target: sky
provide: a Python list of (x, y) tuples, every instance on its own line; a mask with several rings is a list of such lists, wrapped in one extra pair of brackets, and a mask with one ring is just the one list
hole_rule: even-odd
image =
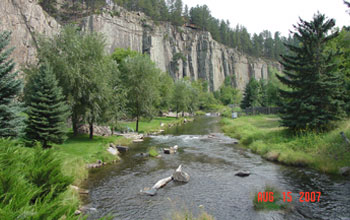
[(334, 18), (336, 21), (336, 26), (341, 27), (350, 25), (350, 15), (346, 12), (348, 9), (342, 0), (261, 0), (183, 0), (183, 4), (188, 4), (189, 8), (196, 6), (206, 4), (210, 10), (213, 17), (220, 19), (229, 20), (231, 27), (235, 27), (238, 24), (245, 26), (251, 34), (255, 33), (259, 33), (266, 29), (273, 33), (277, 31), (281, 32), (283, 36), (288, 36), (290, 30), (294, 31), (293, 26), (298, 23), (299, 17), (309, 22), (317, 11), (325, 14), (329, 18)]

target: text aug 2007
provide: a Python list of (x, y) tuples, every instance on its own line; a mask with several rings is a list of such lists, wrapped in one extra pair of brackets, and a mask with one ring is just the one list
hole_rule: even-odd
[[(300, 192), (299, 195), (298, 201), (301, 202), (320, 202), (321, 192)], [(258, 202), (274, 202), (274, 192), (259, 192), (258, 195)], [(290, 192), (282, 192), (283, 198), (283, 202), (292, 202), (293, 200), (292, 193)]]

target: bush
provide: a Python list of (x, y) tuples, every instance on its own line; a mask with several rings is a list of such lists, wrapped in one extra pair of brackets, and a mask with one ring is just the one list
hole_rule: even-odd
[(0, 138), (0, 219), (59, 219), (65, 217), (65, 219), (78, 219), (74, 216), (74, 212), (78, 207), (78, 200), (67, 201), (68, 186), (72, 183), (73, 179), (62, 174), (61, 162), (52, 150), (42, 150), (39, 145), (33, 149), (21, 147), (16, 142)]

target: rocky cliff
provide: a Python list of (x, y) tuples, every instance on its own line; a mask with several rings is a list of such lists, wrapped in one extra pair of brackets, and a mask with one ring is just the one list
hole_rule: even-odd
[(24, 65), (33, 63), (36, 59), (36, 34), (39, 33), (44, 34), (49, 36), (59, 31), (60, 25), (51, 17), (37, 4), (37, 0), (1, 0), (0, 5), (0, 31), (7, 30), (12, 31), (12, 40), (9, 46), (16, 47), (12, 55), (17, 64)]
[[(210, 90), (217, 90), (222, 84), (226, 76), (232, 76), (235, 86), (242, 90), (251, 77), (258, 79), (262, 78), (267, 79), (269, 66), (281, 67), (276, 62), (268, 61), (251, 57), (223, 45), (212, 39), (210, 33), (186, 27), (175, 27), (167, 23), (156, 24), (141, 13), (131, 13), (117, 6), (105, 8), (101, 13), (84, 18), (81, 22), (82, 29), (86, 31), (96, 31), (105, 34), (107, 45), (106, 50), (111, 53), (116, 47), (129, 48), (141, 52), (150, 54), (151, 58), (161, 70), (168, 72), (175, 78), (182, 78), (187, 76), (195, 80), (200, 79), (204, 79), (209, 82)], [(24, 64), (29, 64), (34, 62), (36, 49), (35, 40), (35, 33), (40, 33), (50, 35), (59, 31), (60, 25), (51, 17), (44, 12), (41, 7), (37, 4), (37, 0), (2, 0), (0, 7), (0, 30), (10, 30), (14, 33), (11, 45), (16, 47), (13, 56), (17, 63)]]

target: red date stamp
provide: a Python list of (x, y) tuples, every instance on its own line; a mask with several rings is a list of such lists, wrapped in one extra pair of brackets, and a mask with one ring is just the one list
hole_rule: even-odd
[[(300, 192), (299, 194), (298, 201), (301, 202), (320, 202), (321, 192)], [(258, 202), (274, 202), (274, 192), (259, 192), (258, 195)], [(282, 192), (283, 203), (284, 202), (292, 202), (293, 200), (292, 193), (290, 192)]]

